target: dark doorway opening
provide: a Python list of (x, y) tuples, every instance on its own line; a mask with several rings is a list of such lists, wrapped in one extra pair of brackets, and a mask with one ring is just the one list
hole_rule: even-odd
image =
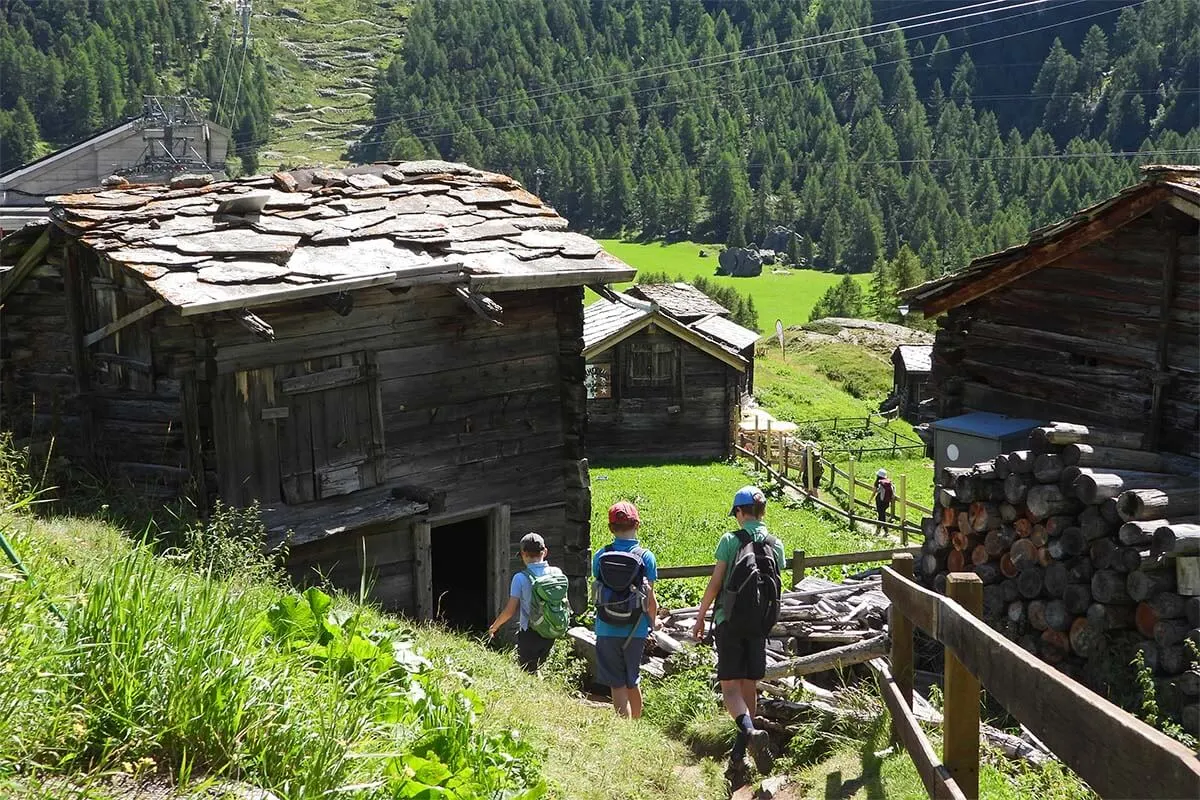
[(449, 524), (432, 527), (430, 536), (432, 589), (435, 618), (450, 627), (458, 630), (485, 631), (490, 621), (488, 614), (488, 552), (489, 518), (484, 516)]

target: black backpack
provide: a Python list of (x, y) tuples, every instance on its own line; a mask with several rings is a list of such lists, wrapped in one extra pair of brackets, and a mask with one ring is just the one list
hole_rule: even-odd
[(636, 547), (629, 551), (616, 550), (607, 545), (601, 552), (598, 562), (598, 575), (593, 592), (597, 618), (607, 623), (622, 627), (632, 625), (639, 621), (644, 608), (645, 596), (643, 589), (645, 578), (644, 548)]
[(725, 621), (737, 635), (747, 638), (767, 637), (779, 618), (781, 590), (780, 568), (776, 561), (775, 538), (767, 534), (761, 541), (755, 541), (752, 535), (742, 529), (735, 533), (741, 545), (726, 580), (722, 599)]

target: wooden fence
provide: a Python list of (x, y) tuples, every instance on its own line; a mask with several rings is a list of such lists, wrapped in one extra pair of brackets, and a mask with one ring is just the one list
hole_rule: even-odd
[[(913, 555), (899, 552), (884, 570), (883, 589), (892, 604), (890, 630), (892, 640), (891, 665), (879, 659), (870, 663), (892, 717), (893, 733), (909, 753), (931, 798), (978, 798), (981, 688), (1015, 717), (1102, 797), (1197, 798), (1200, 794), (1200, 756), (1041, 661), (981, 622), (982, 582), (974, 573), (950, 573), (945, 597), (913, 583)], [(939, 760), (912, 713), (914, 625), (945, 646), (943, 760)]]
[(832, 431), (851, 430), (861, 427), (865, 433), (874, 428), (886, 437), (891, 436), (892, 446), (874, 447), (857, 447), (851, 446), (825, 448), (828, 453), (848, 453), (860, 459), (864, 453), (874, 454), (889, 453), (891, 458), (896, 458), (898, 454), (912, 452), (925, 453), (926, 445), (921, 440), (893, 430), (869, 417), (836, 417), (805, 420), (796, 423), (798, 427), (811, 426), (823, 426), (832, 423)]
[[(814, 463), (794, 463), (790, 457), (790, 447), (786, 444), (776, 448), (759, 440), (759, 452), (754, 452), (740, 443), (734, 446), (737, 453), (751, 459), (773, 479), (791, 489), (804, 495), (806, 499), (832, 513), (846, 518), (849, 524), (863, 522), (899, 532), (902, 545), (907, 545), (909, 532), (920, 532), (920, 523), (908, 520), (909, 512), (914, 512), (918, 520), (924, 515), (932, 515), (932, 510), (907, 499), (907, 475), (897, 475), (896, 491), (890, 510), (890, 519), (881, 522), (874, 517), (874, 505), (869, 499), (875, 490), (873, 486), (857, 479), (855, 475), (855, 463), (852, 459), (846, 472), (822, 457), (816, 459), (829, 473), (828, 489), (834, 492), (841, 491), (849, 508), (843, 508), (827, 502), (819, 497), (819, 487), (814, 479)], [(788, 475), (799, 471), (803, 485), (795, 483)], [(806, 449), (803, 457), (809, 462), (813, 462), (812, 449)], [(858, 507), (868, 508), (868, 516), (854, 513)], [(845, 486), (838, 486), (836, 480), (840, 477)], [(776, 456), (779, 460), (772, 465), (771, 458)], [(858, 489), (865, 490), (865, 494), (859, 496)]]
[[(921, 552), (921, 547), (911, 547), (828, 555), (808, 556), (804, 550), (794, 550), (791, 559), (792, 587), (795, 588), (804, 577), (807, 569), (811, 567), (839, 565), (850, 565), (891, 561), (896, 553), (905, 553), (915, 556)], [(662, 567), (657, 570), (658, 580), (703, 577), (711, 576), (715, 564), (688, 566)]]

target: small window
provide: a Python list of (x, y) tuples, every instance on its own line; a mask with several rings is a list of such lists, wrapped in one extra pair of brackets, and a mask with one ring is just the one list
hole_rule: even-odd
[(631, 384), (637, 386), (666, 386), (674, 383), (676, 371), (676, 350), (672, 345), (656, 344), (651, 345), (633, 344), (629, 347), (628, 376)]
[(585, 372), (585, 383), (588, 399), (608, 399), (612, 398), (611, 364), (587, 364)]

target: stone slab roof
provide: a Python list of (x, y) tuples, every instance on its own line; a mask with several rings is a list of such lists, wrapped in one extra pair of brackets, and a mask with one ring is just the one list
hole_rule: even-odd
[(567, 221), (510, 177), (440, 160), (354, 167), (343, 170), (303, 169), (244, 179), (187, 186), (134, 186), (49, 197), (53, 223), (92, 249), (140, 276), (155, 294), (185, 315), (243, 308), (298, 298), (385, 284), (458, 283), (474, 288), (501, 291), (629, 281), (636, 271), (606, 252), (591, 238), (567, 230)]

